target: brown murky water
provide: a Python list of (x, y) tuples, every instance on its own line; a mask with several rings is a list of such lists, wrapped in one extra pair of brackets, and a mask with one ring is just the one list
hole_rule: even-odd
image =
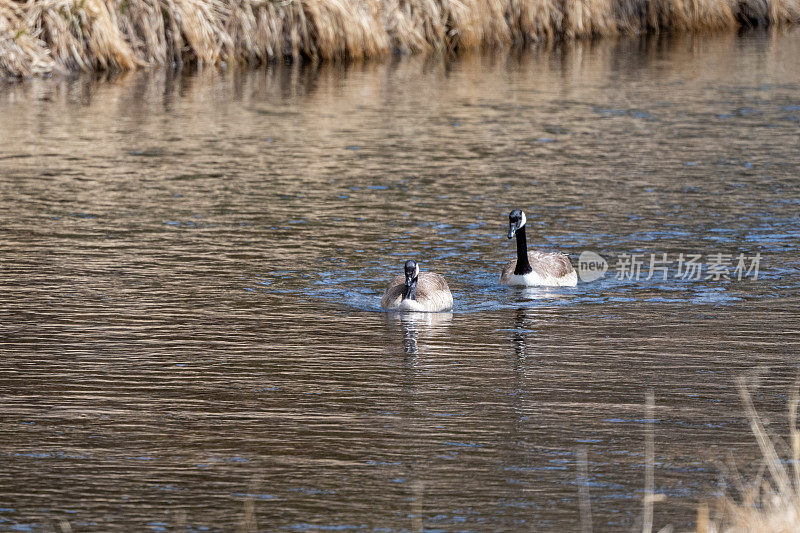
[[(176, 76), (147, 71), (112, 81), (34, 81), (0, 87), (0, 430), (0, 530), (39, 530), (67, 521), (74, 530), (232, 530), (248, 515), (263, 530), (579, 530), (579, 486), (589, 487), (595, 530), (627, 530), (639, 521), (644, 484), (645, 393), (655, 391), (655, 481), (667, 500), (656, 505), (655, 525), (691, 526), (697, 501), (720, 492), (716, 463), (733, 453), (746, 470), (759, 455), (736, 396), (735, 377), (757, 375), (757, 406), (779, 434), (786, 429), (786, 393), (798, 370), (800, 94), (800, 31), (784, 34), (610, 42), (507, 57), (467, 57), (454, 62), (408, 58), (386, 64)], [(506, 235), (506, 212), (514, 206), (527, 210), (530, 243), (569, 252), (576, 266), (582, 250), (598, 251), (612, 264), (604, 278), (572, 288), (518, 291), (497, 286), (498, 269), (514, 254)], [(457, 303), (453, 314), (396, 316), (378, 312), (380, 290), (411, 256), (448, 277)], [(645, 280), (650, 254), (761, 254), (758, 280), (681, 279), (675, 270)], [(646, 259), (640, 279), (618, 279), (614, 261), (636, 252)], [(579, 480), (575, 457), (586, 448), (589, 480)]]

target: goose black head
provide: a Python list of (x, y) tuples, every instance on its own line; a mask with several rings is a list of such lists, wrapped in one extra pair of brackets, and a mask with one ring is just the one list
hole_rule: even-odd
[(514, 209), (509, 214), (509, 228), (508, 237), (509, 239), (513, 238), (516, 232), (523, 228), (526, 223), (526, 217), (523, 211), (518, 209)]
[(405, 264), (404, 268), (405, 272), (405, 283), (406, 287), (409, 287), (416, 283), (419, 273), (419, 268), (417, 262), (414, 260), (408, 260)]
[(419, 271), (418, 263), (414, 260), (409, 260), (404, 264), (405, 278), (405, 287), (402, 299), (404, 300), (408, 299), (415, 300)]

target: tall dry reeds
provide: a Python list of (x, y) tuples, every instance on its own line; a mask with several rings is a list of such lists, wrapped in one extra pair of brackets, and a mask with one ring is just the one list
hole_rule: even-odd
[(256, 64), (289, 57), (322, 60), (374, 57), (390, 53), (503, 47), (521, 43), (676, 30), (702, 30), (800, 22), (800, 0), (0, 0), (0, 74), (19, 77), (69, 70), (128, 70), (145, 65), (159, 65), (243, 63)]
[(800, 406), (800, 380), (795, 384), (789, 405), (790, 431), (790, 441), (787, 445), (778, 438), (770, 436), (755, 408), (745, 380), (740, 378), (738, 385), (741, 397), (754, 435), (759, 445), (763, 462), (761, 470), (756, 480), (750, 483), (743, 483), (734, 468), (727, 476), (738, 489), (739, 497), (735, 499), (731, 497), (725, 498), (718, 507), (716, 519), (710, 520), (707, 506), (703, 505), (698, 512), (697, 532), (706, 533), (792, 533), (800, 531), (800, 432), (797, 427), (798, 406)]

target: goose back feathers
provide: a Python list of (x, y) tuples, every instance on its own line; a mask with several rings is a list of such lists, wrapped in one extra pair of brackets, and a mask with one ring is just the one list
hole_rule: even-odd
[(522, 274), (515, 274), (517, 263), (516, 258), (509, 262), (501, 271), (500, 282), (507, 285), (528, 286), (536, 285), (551, 286), (575, 286), (577, 282), (577, 275), (567, 255), (559, 252), (528, 251), (527, 256), (532, 271)]

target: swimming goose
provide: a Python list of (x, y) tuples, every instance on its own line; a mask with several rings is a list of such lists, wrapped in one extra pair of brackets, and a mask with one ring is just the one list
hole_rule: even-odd
[(381, 300), (381, 307), (388, 310), (421, 311), (436, 312), (452, 309), (453, 299), (446, 280), (439, 274), (428, 272), (420, 272), (417, 262), (409, 259), (404, 265), (405, 275), (397, 275), (389, 285)]
[(511, 261), (502, 269), (500, 279), (501, 284), (519, 286), (577, 286), (577, 275), (567, 254), (557, 252), (528, 251), (527, 246), (525, 229), (526, 219), (524, 212), (517, 209), (509, 212), (509, 229), (508, 238), (510, 239), (516, 235), (517, 251), (517, 258)]

